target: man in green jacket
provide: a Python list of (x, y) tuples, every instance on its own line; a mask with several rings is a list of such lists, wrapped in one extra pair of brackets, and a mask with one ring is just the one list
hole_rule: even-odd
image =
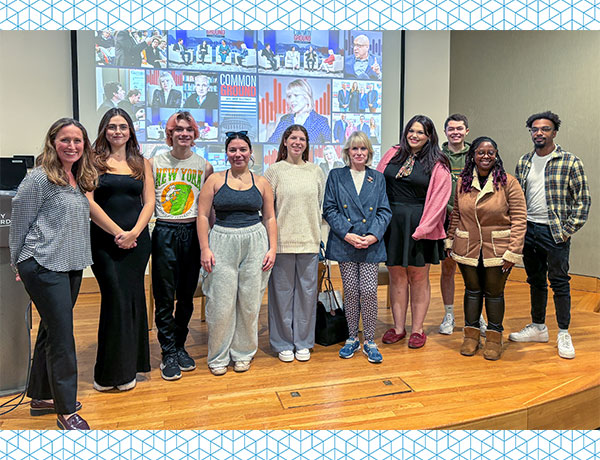
[[(444, 131), (448, 141), (442, 145), (443, 151), (450, 161), (452, 181), (453, 182), (452, 191), (447, 207), (447, 213), (445, 225), (445, 229), (448, 229), (451, 214), (453, 209), (456, 185), (459, 175), (463, 169), (465, 164), (465, 160), (470, 144), (465, 142), (465, 138), (469, 132), (467, 116), (456, 113), (449, 116), (444, 123)], [(456, 263), (452, 258), (448, 257), (441, 262), (441, 271), (440, 286), (445, 310), (445, 314), (442, 322), (439, 328), (439, 333), (448, 335), (452, 333), (455, 325), (454, 310), (454, 302), (455, 284), (454, 279), (456, 268)], [(485, 335), (486, 325), (482, 316), (480, 319), (480, 328), (482, 335)]]

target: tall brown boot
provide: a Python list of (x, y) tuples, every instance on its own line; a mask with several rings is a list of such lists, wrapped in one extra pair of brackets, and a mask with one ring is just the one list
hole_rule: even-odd
[(476, 352), (479, 347), (480, 333), (479, 328), (469, 327), (463, 327), (464, 336), (464, 340), (460, 352), (462, 355), (469, 356), (473, 356)]
[(485, 359), (492, 360), (497, 360), (501, 357), (503, 344), (502, 339), (502, 333), (500, 332), (488, 329), (486, 333), (486, 340), (483, 354)]

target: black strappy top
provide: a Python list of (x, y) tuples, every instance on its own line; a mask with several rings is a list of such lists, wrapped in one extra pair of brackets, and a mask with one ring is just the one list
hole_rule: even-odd
[(238, 228), (247, 227), (255, 224), (261, 222), (261, 217), (259, 213), (263, 205), (263, 200), (260, 191), (256, 186), (252, 172), (250, 172), (253, 184), (252, 187), (246, 190), (235, 190), (230, 187), (227, 182), (229, 170), (226, 172), (224, 185), (215, 193), (213, 200), (213, 206), (215, 210), (216, 218), (215, 224), (226, 227)]

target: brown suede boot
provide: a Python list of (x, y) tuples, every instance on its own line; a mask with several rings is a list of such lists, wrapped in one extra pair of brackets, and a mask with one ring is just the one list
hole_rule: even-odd
[(460, 352), (462, 355), (469, 356), (473, 356), (476, 352), (479, 347), (480, 333), (479, 328), (469, 327), (463, 327), (464, 336), (464, 340)]
[(488, 329), (486, 333), (486, 340), (483, 354), (485, 359), (492, 360), (497, 360), (501, 357), (503, 344), (502, 339), (502, 333), (492, 330)]

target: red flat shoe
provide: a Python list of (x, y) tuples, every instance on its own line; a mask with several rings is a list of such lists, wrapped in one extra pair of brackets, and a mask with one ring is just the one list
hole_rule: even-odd
[(424, 346), (426, 342), (426, 336), (425, 332), (420, 333), (422, 334), (416, 333), (412, 333), (410, 336), (408, 343), (408, 347), (413, 349), (420, 348)]
[(77, 414), (73, 414), (67, 419), (62, 415), (59, 414), (57, 417), (57, 426), (62, 430), (91, 430), (87, 422)]
[(389, 328), (384, 334), (382, 338), (382, 342), (386, 344), (392, 344), (397, 342), (403, 339), (406, 335), (406, 331), (404, 330), (399, 334), (396, 333), (394, 328)]
[[(56, 412), (54, 402), (47, 402), (43, 400), (33, 399), (30, 402), (30, 416), (39, 416), (49, 414), (55, 414)], [(82, 405), (79, 401), (76, 401), (75, 413), (81, 409)]]

